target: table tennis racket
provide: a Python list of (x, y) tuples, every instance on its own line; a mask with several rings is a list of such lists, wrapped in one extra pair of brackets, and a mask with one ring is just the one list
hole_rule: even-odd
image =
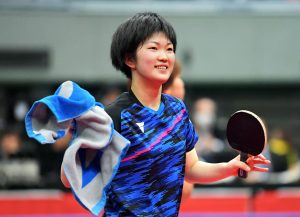
[[(252, 112), (245, 110), (240, 110), (231, 115), (227, 124), (227, 139), (231, 147), (236, 150), (240, 151), (240, 160), (246, 163), (248, 158), (248, 154), (255, 156), (259, 155), (263, 150), (265, 146), (267, 138), (266, 129), (263, 122), (257, 115)], [(238, 176), (242, 178), (247, 178), (247, 172), (239, 168)]]

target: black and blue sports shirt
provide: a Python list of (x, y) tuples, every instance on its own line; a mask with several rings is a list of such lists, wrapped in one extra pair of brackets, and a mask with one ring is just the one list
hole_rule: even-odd
[(105, 216), (156, 216), (173, 217), (178, 215), (184, 178), (185, 164), (185, 154), (193, 149), (198, 137), (188, 115), (187, 109), (182, 101), (176, 98), (166, 94), (162, 94), (162, 98), (160, 108), (156, 111), (143, 106), (134, 95), (132, 91), (121, 94), (119, 98), (105, 109), (113, 120), (115, 128), (119, 133), (131, 142), (130, 146), (125, 157), (121, 161), (120, 166), (107, 192), (108, 197), (105, 209)]

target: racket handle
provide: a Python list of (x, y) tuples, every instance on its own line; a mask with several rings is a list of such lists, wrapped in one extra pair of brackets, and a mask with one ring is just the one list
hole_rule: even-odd
[[(247, 178), (248, 173), (244, 170), (240, 169), (238, 171), (238, 176), (242, 178)], [(248, 154), (243, 152), (241, 152), (240, 155), (240, 159), (241, 161), (246, 163), (246, 162), (248, 158)]]

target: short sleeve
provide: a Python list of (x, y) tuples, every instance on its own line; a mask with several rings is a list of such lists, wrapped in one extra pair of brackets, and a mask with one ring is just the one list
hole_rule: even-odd
[(185, 135), (186, 141), (186, 152), (188, 152), (192, 150), (197, 142), (199, 138), (197, 133), (194, 127), (192, 122), (189, 117), (188, 111), (183, 101), (178, 99), (180, 102), (183, 108), (186, 112), (185, 113), (186, 117), (185, 118), (186, 125), (185, 129), (186, 129)]
[(199, 138), (191, 121), (188, 117), (187, 120), (188, 118), (187, 124), (188, 126), (186, 128), (186, 152), (188, 152), (192, 150), (197, 142)]

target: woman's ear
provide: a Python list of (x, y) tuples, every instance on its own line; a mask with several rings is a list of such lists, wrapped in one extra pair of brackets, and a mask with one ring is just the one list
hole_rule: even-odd
[(125, 63), (129, 68), (134, 69), (135, 69), (136, 65), (134, 58), (129, 56), (126, 56), (125, 59)]

